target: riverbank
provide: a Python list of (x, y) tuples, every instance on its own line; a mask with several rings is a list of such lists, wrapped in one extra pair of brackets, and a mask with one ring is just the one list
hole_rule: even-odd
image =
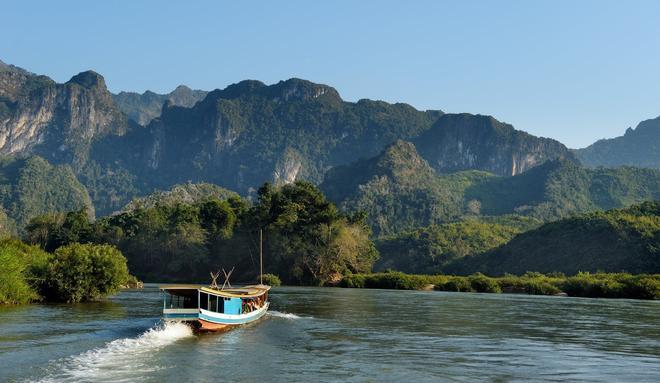
[(425, 275), (407, 274), (400, 272), (382, 272), (384, 273), (354, 274), (344, 276), (339, 285), (340, 287), (359, 288), (415, 290), (431, 290), (457, 292), (503, 293), (518, 293), (536, 295), (563, 295), (577, 297), (606, 298), (621, 298), (655, 300), (660, 299), (660, 274), (643, 274), (635, 275), (624, 273), (582, 273), (572, 276), (566, 276), (562, 274), (527, 273), (521, 276), (508, 275), (500, 277), (490, 277), (479, 273), (468, 276), (434, 275)]

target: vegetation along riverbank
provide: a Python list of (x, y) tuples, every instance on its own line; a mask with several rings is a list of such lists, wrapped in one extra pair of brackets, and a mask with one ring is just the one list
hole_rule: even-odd
[(128, 272), (147, 282), (206, 282), (209, 271), (234, 268), (233, 283), (252, 282), (258, 270), (259, 230), (263, 230), (265, 271), (271, 284), (356, 287), (361, 288), (432, 289), (450, 291), (507, 292), (595, 297), (656, 299), (660, 297), (660, 203), (651, 201), (624, 208), (585, 213), (549, 222), (516, 215), (489, 217), (465, 216), (452, 221), (391, 235), (376, 235), (367, 215), (361, 211), (348, 212), (339, 208), (311, 183), (298, 181), (284, 186), (264, 184), (253, 199), (243, 198), (218, 186), (206, 184), (185, 184), (170, 192), (160, 192), (135, 201), (112, 215), (93, 220), (85, 209), (36, 216), (20, 231), (21, 241), (7, 234), (0, 244), (0, 303), (19, 303), (41, 301), (79, 302), (99, 299), (125, 286), (140, 285)]
[(529, 272), (521, 276), (511, 275), (506, 275), (499, 277), (491, 277), (478, 273), (467, 276), (405, 274), (401, 272), (385, 272), (379, 273), (346, 275), (338, 286), (354, 288), (398, 289), (407, 290), (431, 290), (457, 292), (501, 293), (519, 293), (537, 295), (563, 295), (579, 297), (606, 298), (660, 299), (660, 274), (644, 274), (634, 275), (626, 273), (579, 273), (573, 276), (566, 276), (560, 273), (546, 274), (535, 272)]

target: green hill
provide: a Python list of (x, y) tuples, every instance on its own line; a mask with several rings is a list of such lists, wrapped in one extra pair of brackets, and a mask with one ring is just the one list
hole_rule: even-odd
[(64, 165), (60, 166), (51, 165), (45, 160), (39, 157), (34, 156), (26, 159), (3, 158), (0, 162), (0, 205), (10, 220), (3, 219), (10, 232), (16, 230), (20, 231), (31, 218), (48, 213), (85, 209), (92, 218), (94, 211), (90, 198), (85, 188), (76, 178), (70, 167)]
[(604, 212), (596, 212), (577, 216), (545, 224), (538, 228), (518, 235), (505, 245), (477, 256), (463, 258), (446, 267), (445, 272), (464, 274), (480, 272), (490, 275), (500, 275), (505, 273), (522, 274), (528, 271), (549, 272), (561, 272), (571, 275), (581, 271), (590, 272), (602, 271), (607, 272), (660, 273), (660, 202), (647, 202), (624, 209), (615, 209)]
[(397, 141), (374, 158), (357, 161), (351, 165), (338, 167), (330, 170), (320, 187), (331, 201), (335, 201), (345, 211), (365, 211), (375, 236), (393, 234), (416, 227), (429, 225), (456, 219), (465, 214), (464, 194), (466, 189), (473, 184), (495, 176), (488, 173), (477, 171), (470, 171), (441, 176), (437, 176), (432, 168), (417, 153), (413, 144), (403, 141)]
[(464, 257), (480, 254), (497, 247), (509, 241), (516, 235), (522, 232), (538, 226), (540, 222), (530, 218), (515, 216), (485, 217), (480, 219), (470, 218), (462, 221), (425, 227), (391, 236), (381, 238), (376, 241), (376, 246), (380, 253), (380, 258), (375, 267), (376, 272), (389, 269), (418, 274), (434, 274), (442, 271), (443, 267), (451, 262)]

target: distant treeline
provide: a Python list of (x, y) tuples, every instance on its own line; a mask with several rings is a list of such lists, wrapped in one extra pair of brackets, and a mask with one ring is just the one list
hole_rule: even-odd
[(573, 276), (566, 276), (560, 273), (544, 274), (533, 272), (529, 272), (521, 276), (507, 275), (500, 277), (491, 277), (478, 273), (469, 276), (425, 275), (406, 274), (401, 272), (386, 272), (382, 273), (347, 275), (341, 280), (340, 287), (415, 290), (431, 289), (441, 291), (462, 292), (497, 293), (520, 293), (538, 295), (563, 295), (579, 297), (608, 298), (660, 299), (660, 274), (647, 274), (633, 275), (625, 273), (579, 273)]
[(287, 284), (324, 284), (340, 280), (343, 274), (369, 272), (378, 256), (363, 214), (347, 215), (340, 213), (315, 186), (306, 182), (298, 182), (277, 188), (265, 183), (258, 191), (256, 203), (251, 203), (234, 195), (222, 200), (214, 195), (191, 203), (182, 203), (168, 199), (157, 201), (91, 222), (85, 210), (40, 216), (32, 220), (26, 228), (25, 240), (50, 252), (72, 243), (110, 244), (117, 247), (127, 258), (130, 271), (145, 281), (208, 281), (209, 271), (235, 268), (233, 282), (251, 282), (257, 280), (259, 269), (259, 229), (264, 233), (264, 271), (277, 275)]

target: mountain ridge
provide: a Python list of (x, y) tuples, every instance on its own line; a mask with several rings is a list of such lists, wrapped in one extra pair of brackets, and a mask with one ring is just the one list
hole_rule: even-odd
[(628, 128), (623, 136), (607, 139), (602, 139), (585, 148), (573, 150), (577, 156), (585, 165), (593, 167), (602, 166), (609, 167), (613, 167), (625, 165), (660, 169), (660, 117), (646, 120), (639, 123), (635, 129)]

